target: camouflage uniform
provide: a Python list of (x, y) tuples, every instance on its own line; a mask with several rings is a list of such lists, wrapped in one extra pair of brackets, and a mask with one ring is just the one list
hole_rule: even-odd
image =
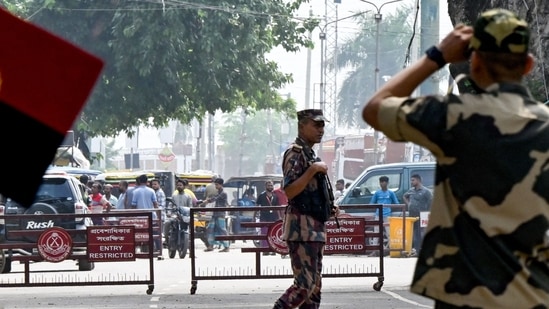
[[(516, 83), (499, 83), (473, 94), (419, 97), (414, 99), (391, 97), (384, 100), (378, 115), (382, 131), (391, 139), (397, 141), (410, 141), (427, 148), (437, 157), (436, 183), (430, 219), (412, 282), (412, 291), (456, 307), (479, 308), (549, 308), (549, 168), (549, 109), (545, 105), (535, 101), (523, 85)], [(512, 51), (521, 47), (521, 36), (512, 37), (493, 30), (493, 11), (484, 13), (475, 27), (475, 38), (471, 41), (474, 48), (487, 51), (507, 48)], [(516, 25), (515, 33), (524, 31), (525, 23), (511, 17), (507, 24)], [(495, 17), (509, 18), (510, 12)]]
[[(293, 200), (289, 200), (284, 220), (284, 238), (288, 245), (294, 277), (294, 282), (276, 302), (274, 308), (278, 309), (287, 308), (314, 309), (319, 308), (321, 297), (320, 293), (321, 287), (321, 275), (324, 246), (326, 239), (326, 231), (325, 224), (312, 216), (301, 213), (298, 208), (292, 205)], [(298, 139), (286, 152), (283, 159), (283, 170), (285, 187), (300, 177), (306, 170), (308, 163), (303, 151), (311, 151), (309, 158), (315, 158), (314, 152), (307, 147), (302, 147), (302, 142)], [(322, 196), (316, 178), (312, 178), (305, 190), (317, 196)]]

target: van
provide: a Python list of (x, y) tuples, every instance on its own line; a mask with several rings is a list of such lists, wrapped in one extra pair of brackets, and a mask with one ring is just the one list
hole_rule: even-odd
[[(432, 192), (435, 182), (435, 174), (436, 162), (404, 162), (398, 163), (384, 164), (371, 166), (362, 172), (336, 202), (337, 205), (360, 205), (369, 204), (372, 197), (375, 191), (380, 189), (379, 180), (380, 176), (386, 176), (389, 178), (388, 189), (394, 191), (400, 203), (404, 204), (403, 196), (410, 188), (410, 180), (412, 175), (417, 174), (421, 176), (423, 186), (428, 187)], [(393, 215), (399, 215), (394, 212)]]

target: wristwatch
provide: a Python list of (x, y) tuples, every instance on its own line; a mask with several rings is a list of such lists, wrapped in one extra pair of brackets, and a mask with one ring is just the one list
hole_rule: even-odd
[(442, 53), (436, 46), (432, 46), (425, 51), (427, 58), (433, 61), (438, 64), (439, 69), (445, 66), (447, 63), (443, 57)]

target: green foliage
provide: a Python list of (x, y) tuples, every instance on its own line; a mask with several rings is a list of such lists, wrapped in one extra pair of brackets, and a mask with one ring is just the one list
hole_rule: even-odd
[[(371, 13), (357, 16), (356, 20), (362, 30), (352, 39), (343, 44), (337, 56), (337, 65), (339, 69), (345, 68), (350, 70), (342, 85), (337, 98), (338, 103), (337, 108), (338, 118), (342, 126), (355, 127), (366, 127), (361, 118), (361, 108), (365, 100), (373, 94), (375, 89), (376, 49), (376, 22)], [(378, 64), (380, 81), (379, 86), (383, 83), (382, 76), (392, 76), (404, 67), (406, 52), (413, 30), (410, 19), (412, 7), (399, 8), (394, 14), (384, 14), (379, 26), (379, 60)]]
[(295, 111), (295, 102), (281, 99), (277, 91), (292, 80), (291, 75), (281, 72), (275, 62), (266, 59), (265, 55), (278, 45), (292, 52), (311, 44), (307, 36), (307, 29), (315, 25), (311, 22), (303, 23), (292, 18), (293, 13), (305, 0), (196, 0), (191, 2), (161, 1), (27, 0), (0, 0), (7, 8), (37, 24), (73, 42), (103, 59), (106, 64), (101, 77), (75, 125), (78, 130), (87, 132), (91, 136), (113, 136), (123, 131), (129, 133), (139, 125), (162, 127), (173, 119), (186, 124), (218, 110), (232, 112), (241, 107), (251, 110), (272, 109), (278, 111)]
[(272, 158), (276, 165), (280, 165), (280, 153), (297, 137), (297, 123), (295, 116), (282, 113), (272, 112), (264, 111), (250, 112), (247, 113), (242, 111), (224, 115), (222, 125), (217, 123), (220, 138), (223, 150), (226, 155), (224, 162), (227, 173), (227, 177), (239, 175), (250, 175), (258, 172), (262, 172), (268, 157)]

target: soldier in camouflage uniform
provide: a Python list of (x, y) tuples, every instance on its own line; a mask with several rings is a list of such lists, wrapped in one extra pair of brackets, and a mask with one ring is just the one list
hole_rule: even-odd
[(298, 111), (298, 136), (293, 144), (286, 151), (283, 158), (284, 190), (288, 198), (288, 205), (284, 219), (284, 238), (288, 246), (295, 281), (275, 303), (274, 309), (293, 308), (307, 309), (320, 308), (321, 275), (324, 246), (326, 239), (326, 232), (325, 223), (331, 215), (337, 215), (337, 208), (330, 213), (331, 209), (326, 209), (326, 201), (323, 193), (324, 185), (319, 175), (325, 178), (327, 171), (327, 165), (316, 157), (312, 147), (321, 141), (324, 131), (325, 119), (321, 110), (310, 109)]
[[(473, 27), (459, 25), (435, 47), (428, 49), (425, 56), (395, 76), (375, 93), (363, 110), (363, 118), (374, 128), (382, 131), (391, 139), (397, 141), (410, 141), (429, 149), (437, 158), (436, 183), (430, 218), (417, 263), (411, 287), (412, 292), (435, 299), (435, 308), (549, 308), (549, 108), (543, 104), (536, 102), (522, 82), (522, 77), (534, 67), (533, 57), (528, 52), (529, 33), (528, 24), (513, 13), (505, 10), (495, 9), (483, 13)], [(457, 63), (469, 60), (469, 81), (475, 85), (473, 93), (422, 96), (417, 98), (408, 97), (419, 84), (448, 63)]]

